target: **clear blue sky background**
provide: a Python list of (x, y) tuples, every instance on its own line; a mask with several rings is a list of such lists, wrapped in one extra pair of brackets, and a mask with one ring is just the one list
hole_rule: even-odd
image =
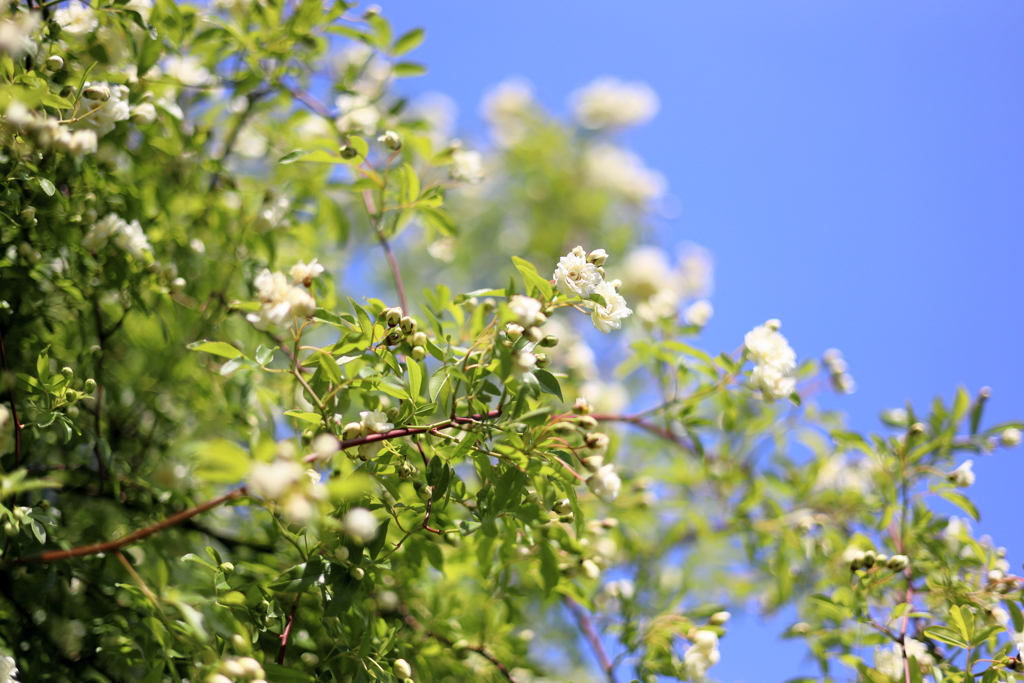
[[(783, 320), (783, 331), (801, 356), (813, 356), (832, 346), (842, 350), (857, 381), (858, 393), (839, 402), (857, 429), (877, 429), (877, 411), (909, 400), (922, 407), (937, 393), (949, 398), (957, 385), (993, 387), (988, 421), (1024, 418), (1024, 367), (1022, 363), (1024, 212), (1024, 6), (1019, 0), (993, 2), (861, 0), (683, 2), (396, 0), (383, 4), (398, 30), (426, 26), (428, 41), (414, 56), (430, 66), (430, 75), (402, 84), (409, 95), (437, 90), (453, 97), (461, 109), (460, 128), (470, 139), (485, 140), (477, 105), (488, 88), (510, 75), (527, 77), (547, 107), (564, 113), (567, 93), (602, 74), (649, 82), (661, 98), (661, 111), (652, 123), (629, 134), (628, 144), (666, 177), (682, 208), (677, 218), (661, 221), (657, 240), (666, 247), (688, 239), (712, 249), (716, 259), (715, 316), (702, 342), (712, 350), (732, 350), (748, 329), (773, 316)], [(1024, 447), (977, 460), (978, 482), (972, 491), (983, 514), (978, 528), (1009, 548), (1013, 570), (1020, 572), (1024, 543), (1019, 523)], [(783, 647), (748, 617), (723, 644), (723, 661), (711, 671), (720, 681), (778, 682), (796, 673), (803, 647)]]

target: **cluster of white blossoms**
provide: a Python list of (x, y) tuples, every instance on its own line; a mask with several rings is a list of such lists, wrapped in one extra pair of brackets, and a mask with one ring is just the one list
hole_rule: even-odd
[(84, 36), (92, 33), (99, 27), (99, 21), (93, 9), (89, 6), (77, 0), (73, 0), (65, 6), (54, 11), (53, 20), (62, 28), (62, 33), (75, 37)]
[(683, 319), (686, 324), (698, 327), (706, 327), (714, 312), (711, 303), (704, 298), (710, 293), (713, 267), (708, 251), (688, 243), (680, 248), (680, 255), (674, 267), (670, 262), (668, 254), (661, 248), (650, 245), (638, 247), (627, 254), (618, 273), (625, 283), (623, 288), (632, 297), (639, 299), (637, 314), (645, 324), (653, 325), (665, 320), (675, 320), (683, 303), (690, 302), (683, 314)]
[(165, 75), (177, 81), (184, 86), (195, 87), (203, 86), (209, 83), (212, 77), (211, 72), (204, 66), (201, 58), (194, 55), (171, 55), (163, 62), (163, 71)]
[[(558, 290), (570, 297), (577, 296), (583, 300), (583, 304), (590, 309), (592, 322), (598, 330), (605, 333), (621, 328), (621, 321), (633, 313), (627, 306), (625, 299), (618, 293), (618, 281), (605, 281), (603, 266), (608, 256), (604, 249), (598, 249), (587, 253), (581, 246), (577, 246), (566, 255), (561, 257), (552, 277)], [(590, 299), (594, 295), (601, 297), (604, 303)]]
[(0, 683), (16, 683), (16, 678), (19, 672), (18, 671), (15, 660), (11, 657), (3, 655), (0, 655)]
[(532, 85), (526, 80), (507, 80), (499, 84), (486, 94), (481, 105), (482, 114), (491, 126), (491, 136), (497, 145), (504, 148), (509, 148), (523, 141), (528, 133), (528, 120), (536, 107)]
[(751, 374), (751, 384), (761, 391), (762, 398), (767, 404), (789, 396), (795, 391), (796, 379), (794, 375), (796, 367), (796, 358), (795, 353), (786, 340), (778, 331), (781, 324), (778, 320), (773, 319), (745, 334), (744, 341), (748, 357), (754, 361), (755, 366)]
[[(904, 681), (905, 673), (903, 661), (903, 646), (895, 642), (890, 648), (876, 648), (874, 655), (874, 668), (880, 673), (894, 681)], [(915, 658), (923, 674), (928, 675), (936, 662), (923, 643), (915, 639), (907, 637), (905, 641), (906, 653), (908, 658)]]
[(706, 677), (707, 670), (721, 659), (718, 647), (719, 640), (716, 632), (704, 629), (700, 629), (691, 637), (692, 644), (684, 654), (684, 662), (686, 677), (695, 683), (702, 683)]
[(251, 657), (228, 658), (221, 662), (218, 672), (212, 674), (206, 679), (206, 683), (235, 683), (239, 681), (246, 681), (250, 683), (266, 683), (265, 678), (266, 674), (263, 668), (257, 660)]
[(831, 384), (833, 388), (837, 393), (846, 394), (852, 394), (855, 390), (855, 383), (853, 377), (847, 372), (848, 366), (841, 353), (838, 349), (827, 349), (823, 355), (823, 362), (829, 374)]
[(110, 213), (92, 225), (82, 240), (82, 247), (89, 251), (96, 252), (103, 248), (110, 241), (137, 260), (144, 260), (147, 255), (151, 253), (152, 247), (138, 221), (134, 220), (129, 223), (114, 213)]
[(131, 113), (128, 100), (129, 91), (128, 87), (104, 82), (86, 83), (82, 91), (77, 114), (79, 120), (74, 125), (79, 128), (94, 130), (98, 136), (104, 136), (113, 131), (117, 122), (129, 119)]
[(276, 459), (269, 463), (258, 462), (253, 465), (248, 478), (250, 491), (268, 502), (278, 503), (285, 518), (293, 522), (302, 523), (307, 521), (313, 516), (319, 501), (326, 499), (326, 492), (320, 482), (320, 474), (314, 470), (306, 468), (296, 460), (294, 445), (286, 440), (278, 443), (278, 453)]
[(335, 104), (341, 115), (334, 121), (339, 132), (371, 135), (376, 132), (381, 116), (379, 110), (366, 96), (357, 94), (343, 94), (336, 97)]
[(308, 264), (301, 261), (290, 269), (291, 280), (280, 271), (272, 272), (268, 269), (261, 271), (254, 280), (257, 298), (260, 303), (259, 312), (247, 314), (247, 320), (260, 330), (268, 329), (269, 325), (285, 326), (290, 323), (294, 317), (312, 317), (316, 311), (316, 303), (309, 291), (313, 279), (325, 270), (315, 259)]
[(66, 152), (78, 157), (97, 152), (98, 136), (94, 130), (72, 130), (58, 120), (30, 110), (21, 102), (10, 102), (5, 112), (3, 123), (10, 132), (19, 134), (33, 143), (38, 149)]
[(348, 511), (342, 519), (341, 523), (342, 529), (352, 540), (361, 545), (365, 545), (369, 543), (377, 536), (378, 522), (375, 516), (366, 508), (356, 507)]
[(41, 24), (40, 13), (32, 11), (19, 11), (11, 13), (9, 0), (1, 0), (0, 5), (0, 12), (5, 18), (0, 21), (0, 54), (5, 54), (16, 59), (27, 53), (35, 53), (36, 45), (32, 35)]
[(390, 62), (382, 58), (369, 46), (363, 43), (353, 43), (338, 53), (333, 62), (332, 67), (339, 81), (345, 80), (350, 76), (355, 77), (347, 85), (355, 93), (371, 100), (379, 97), (385, 90), (393, 74), (393, 69)]
[(975, 482), (976, 476), (973, 470), (973, 460), (967, 460), (951, 472), (947, 474), (947, 478), (956, 486), (962, 488), (970, 487)]
[(484, 177), (483, 157), (479, 152), (471, 150), (456, 149), (452, 154), (453, 163), (450, 168), (451, 177), (456, 180), (460, 180), (472, 184), (476, 184), (482, 181)]
[(663, 175), (646, 167), (638, 156), (611, 143), (600, 143), (592, 146), (586, 151), (584, 158), (584, 171), (589, 182), (600, 188), (619, 193), (630, 201), (640, 204), (653, 200), (663, 195), (667, 188), (667, 182)]
[(595, 130), (637, 125), (648, 121), (658, 112), (659, 102), (656, 94), (648, 85), (638, 82), (625, 82), (613, 77), (603, 77), (595, 80), (585, 87), (574, 92), (569, 96), (575, 120), (584, 128)]
[[(380, 410), (360, 411), (360, 421), (347, 423), (342, 430), (342, 438), (346, 441), (375, 434), (384, 434), (394, 429), (394, 425), (387, 413)], [(358, 445), (358, 457), (362, 460), (368, 460), (379, 452), (381, 445), (379, 441)], [(341, 416), (336, 415), (335, 419), (340, 422)], [(347, 451), (351, 454), (351, 450)]]

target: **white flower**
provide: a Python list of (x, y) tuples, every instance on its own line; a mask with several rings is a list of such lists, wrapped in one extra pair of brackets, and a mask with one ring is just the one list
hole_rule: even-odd
[(205, 85), (210, 81), (211, 73), (203, 64), (200, 57), (193, 55), (172, 55), (165, 60), (163, 68), (165, 74), (186, 86), (198, 87)]
[(292, 286), (288, 292), (286, 299), (293, 315), (299, 317), (312, 317), (316, 312), (316, 303), (314, 299), (304, 287), (300, 286)]
[(796, 358), (795, 353), (789, 345), (786, 339), (777, 330), (777, 325), (771, 325), (767, 323), (753, 329), (745, 335), (744, 342), (748, 351), (748, 355), (756, 364), (776, 366), (780, 369), (795, 369)]
[(1020, 444), (1022, 440), (1022, 434), (1020, 430), (1013, 427), (1009, 427), (1002, 432), (999, 438), (1001, 444), (1006, 448), (1014, 447)]
[(367, 509), (361, 507), (357, 507), (348, 511), (342, 519), (342, 528), (347, 535), (359, 544), (364, 545), (372, 541), (376, 536), (378, 524), (374, 515)]
[(0, 683), (16, 683), (16, 678), (19, 673), (14, 659), (8, 656), (0, 655)]
[(298, 483), (305, 474), (304, 468), (296, 461), (279, 458), (270, 463), (257, 462), (253, 466), (249, 476), (249, 488), (258, 496), (270, 501), (279, 500), (287, 490)]
[(687, 678), (696, 683), (700, 683), (705, 680), (707, 670), (720, 660), (720, 653), (718, 649), (718, 637), (716, 633), (703, 629), (697, 631), (693, 638), (693, 643), (684, 654), (684, 662)]
[(506, 148), (513, 146), (525, 139), (528, 131), (527, 118), (535, 108), (532, 85), (528, 82), (519, 80), (511, 80), (500, 83), (484, 96), (481, 109), (484, 117), (491, 125), (491, 134), (498, 146)]
[(135, 106), (131, 111), (131, 116), (134, 120), (143, 125), (147, 125), (156, 121), (158, 115), (154, 104), (150, 102), (144, 102)]
[(123, 221), (119, 231), (113, 237), (114, 243), (136, 259), (143, 259), (147, 252), (151, 252), (151, 246), (146, 236), (137, 220), (133, 220), (130, 224)]
[(621, 478), (615, 473), (613, 464), (607, 464), (600, 467), (592, 476), (587, 479), (587, 486), (593, 493), (606, 502), (610, 502), (615, 500), (619, 494), (621, 487)]
[(581, 246), (577, 246), (565, 256), (561, 257), (552, 277), (558, 289), (568, 296), (579, 296), (584, 299), (590, 296), (602, 281), (602, 277), (597, 266), (587, 261), (586, 253)]
[(587, 150), (584, 157), (584, 166), (587, 177), (595, 186), (611, 191), (620, 193), (627, 199), (636, 203), (643, 203), (654, 199), (664, 194), (667, 186), (664, 176), (645, 167), (640, 157), (610, 143), (599, 143)]
[(450, 263), (454, 261), (456, 255), (455, 250), (456, 245), (455, 240), (450, 237), (444, 236), (430, 243), (427, 247), (428, 254), (434, 258), (445, 263)]
[(0, 456), (13, 451), (15, 447), (14, 422), (12, 412), (5, 404), (0, 404)]
[(107, 215), (91, 226), (89, 230), (83, 238), (82, 243), (82, 247), (88, 251), (96, 252), (103, 248), (107, 243), (109, 239), (118, 229), (123, 220), (115, 214), (112, 213)]
[(151, 16), (154, 5), (154, 0), (129, 0), (124, 6), (125, 9), (134, 10), (140, 14), (144, 21), (149, 21)]
[(293, 286), (282, 272), (271, 272), (265, 268), (254, 280), (257, 298), (261, 304), (259, 313), (250, 313), (246, 318), (259, 329), (265, 329), (271, 324), (282, 326), (290, 323), (293, 316), (309, 317), (315, 314), (317, 304), (304, 286)]
[(620, 329), (622, 319), (633, 313), (626, 305), (625, 299), (621, 296), (612, 284), (607, 282), (602, 282), (594, 289), (593, 293), (602, 296), (606, 302), (603, 306), (595, 302), (586, 302), (591, 309), (592, 322), (599, 331), (607, 333), (614, 329)]
[(574, 117), (581, 126), (590, 129), (598, 129), (641, 124), (651, 119), (657, 112), (659, 105), (657, 94), (645, 83), (627, 83), (613, 77), (604, 77), (595, 80), (584, 88), (574, 92), (570, 97)]
[(309, 287), (313, 279), (324, 272), (324, 267), (318, 263), (318, 259), (314, 259), (308, 264), (300, 261), (292, 267), (289, 273), (295, 285), (302, 284)]
[[(41, 23), (39, 12), (18, 12), (9, 18), (0, 20), (0, 52), (16, 59), (27, 53), (35, 53), (36, 45), (32, 38), (33, 33)], [(6, 9), (6, 2), (3, 7)]]
[(290, 201), (287, 197), (281, 196), (268, 198), (259, 211), (256, 218), (255, 225), (258, 231), (265, 232), (279, 226), (287, 214), (290, 207)]
[(367, 97), (360, 95), (341, 94), (335, 100), (336, 108), (344, 113), (335, 120), (335, 125), (341, 133), (359, 133), (369, 135), (376, 132), (380, 118), (380, 113)]
[(512, 313), (516, 315), (520, 325), (527, 327), (537, 324), (538, 316), (543, 316), (542, 311), (542, 303), (534, 298), (521, 295), (513, 295), (509, 301), (508, 306)]
[(688, 324), (700, 327), (706, 326), (713, 314), (713, 308), (710, 302), (702, 298), (690, 305), (684, 312), (684, 319)]
[(103, 82), (90, 82), (83, 88), (80, 103), (80, 120), (73, 124), (79, 128), (91, 128), (100, 136), (106, 135), (114, 130), (116, 122), (130, 119), (130, 110), (128, 99), (129, 89), (122, 85), (113, 85)]
[(393, 664), (393, 671), (398, 679), (403, 680), (408, 679), (412, 677), (412, 669), (408, 662), (404, 659), (396, 659)]
[(752, 371), (751, 376), (751, 384), (761, 391), (763, 400), (767, 403), (790, 396), (795, 391), (796, 379), (790, 375), (789, 371), (785, 371), (774, 365), (756, 365)]
[(80, 157), (86, 154), (95, 153), (98, 148), (98, 138), (95, 130), (84, 129), (73, 132), (68, 142), (68, 151), (72, 154)]
[(537, 360), (537, 356), (531, 352), (522, 351), (514, 356), (513, 361), (518, 369), (526, 373), (536, 366)]
[(314, 438), (312, 445), (313, 450), (319, 460), (327, 460), (340, 450), (340, 442), (333, 434), (325, 433)]
[[(900, 644), (894, 643), (891, 648), (875, 649), (874, 659), (875, 669), (884, 675), (896, 681), (904, 681), (903, 648)], [(907, 658), (915, 658), (922, 672), (927, 674), (934, 665), (935, 661), (923, 643), (912, 638), (905, 638)]]
[(581, 564), (581, 570), (584, 576), (589, 579), (597, 579), (600, 575), (600, 568), (592, 559), (585, 559)]
[(53, 16), (55, 22), (61, 26), (62, 33), (74, 36), (80, 36), (88, 34), (96, 30), (99, 25), (99, 21), (92, 8), (76, 0), (72, 0), (65, 8), (56, 9)]
[(379, 411), (362, 411), (360, 414), (361, 421), (365, 433), (385, 433), (393, 429), (393, 423), (389, 422), (386, 413)]
[(680, 301), (679, 297), (674, 290), (662, 289), (657, 292), (647, 300), (640, 303), (637, 307), (637, 313), (640, 318), (651, 323), (655, 323), (663, 319), (675, 319)]
[(112, 212), (92, 226), (87, 234), (83, 237), (82, 244), (83, 248), (95, 252), (102, 248), (111, 240), (119, 247), (137, 259), (144, 259), (147, 253), (151, 251), (151, 246), (137, 219), (129, 223)]
[(973, 460), (967, 460), (954, 470), (947, 475), (950, 481), (954, 483), (956, 487), (965, 488), (971, 486), (975, 481), (976, 477), (972, 469), (973, 465)]
[(480, 183), (484, 176), (482, 155), (478, 152), (470, 150), (463, 150), (459, 149), (454, 151), (452, 155), (453, 162), (451, 168), (451, 175), (453, 179), (466, 181), (471, 184), (475, 184)]

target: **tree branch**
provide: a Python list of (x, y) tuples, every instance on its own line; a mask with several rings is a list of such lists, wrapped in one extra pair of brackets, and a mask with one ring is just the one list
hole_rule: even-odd
[(614, 665), (608, 656), (590, 617), (575, 600), (567, 596), (563, 596), (563, 601), (576, 618), (579, 628), (596, 656), (607, 678), (610, 683), (617, 683), (614, 673)]
[(301, 593), (296, 593), (293, 601), (287, 622), (280, 637), (281, 644), (279, 650), (276, 661), (277, 665), (283, 665), (286, 653), (286, 649), (295, 617)]
[[(450, 648), (454, 646), (454, 642), (445, 636), (432, 631), (419, 622), (412, 614), (408, 613), (407, 607), (400, 610), (403, 614), (405, 623), (414, 629), (433, 639), (437, 640)], [(462, 647), (468, 650), (478, 653), (496, 667), (507, 680), (513, 681), (510, 669), (504, 663), (499, 660), (482, 645), (477, 646), (467, 644)]]
[(643, 419), (644, 413), (633, 415), (605, 414), (595, 413), (590, 416), (600, 422), (619, 422), (628, 423), (666, 440), (670, 441), (686, 451), (694, 452), (693, 444), (677, 435), (670, 430), (652, 423)]
[(23, 426), (19, 420), (15, 398), (15, 392), (16, 378), (10, 372), (8, 365), (2, 332), (0, 330), (0, 358), (2, 362), (4, 374), (4, 380), (8, 382), (8, 376), (11, 383), (8, 389), (10, 400), (12, 417), (14, 421), (15, 449), (15, 467), (20, 467), (21, 447), (21, 434)]
[(136, 531), (117, 539), (97, 544), (64, 550), (49, 551), (26, 557), (9, 560), (3, 564), (16, 564), (45, 563), (117, 550), (125, 546), (180, 523), (224, 503), (244, 496), (248, 494), (245, 486), (168, 517), (148, 527)]

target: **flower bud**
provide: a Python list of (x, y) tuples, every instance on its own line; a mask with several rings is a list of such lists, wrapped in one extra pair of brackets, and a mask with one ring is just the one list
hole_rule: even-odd
[(82, 90), (82, 96), (88, 99), (106, 102), (110, 98), (111, 94), (110, 90), (108, 87), (100, 85), (92, 85)]
[(426, 349), (422, 346), (414, 346), (411, 351), (411, 356), (414, 360), (419, 361), (423, 360), (426, 357), (427, 353)]
[(572, 511), (571, 503), (566, 497), (558, 500), (553, 504), (552, 509), (556, 514), (563, 515)]
[(365, 576), (365, 570), (360, 567), (353, 567), (350, 571), (351, 577), (357, 581), (361, 581)]
[(865, 552), (857, 552), (854, 556), (850, 563), (850, 567), (851, 571), (856, 571), (862, 569), (864, 565), (865, 559)]
[(184, 290), (188, 282), (183, 277), (178, 277), (173, 279), (170, 283), (170, 290), (173, 292), (180, 292)]
[(66, 380), (71, 381), (74, 376), (74, 372), (72, 368), (68, 366), (62, 367), (61, 373)]
[(396, 659), (393, 664), (393, 671), (396, 676), (401, 679), (411, 678), (412, 674), (412, 670), (411, 667), (407, 661), (403, 659)]
[(251, 642), (241, 634), (236, 633), (231, 637), (232, 645), (236, 651), (247, 652), (251, 651)]
[(362, 435), (362, 424), (359, 422), (349, 422), (343, 428), (343, 440), (350, 440), (358, 438)]
[(876, 559), (876, 555), (873, 551), (869, 550), (864, 553), (863, 563), (864, 569), (869, 569), (873, 567)]
[(593, 409), (585, 397), (578, 397), (575, 401), (572, 411), (578, 415), (588, 415), (593, 412)]
[(251, 657), (243, 657), (236, 660), (241, 664), (244, 669), (246, 674), (256, 677), (261, 678), (265, 677), (265, 673), (262, 667), (258, 661)]
[(1006, 448), (1014, 447), (1020, 444), (1022, 440), (1022, 434), (1020, 430), (1013, 427), (1004, 429), (999, 438), (1001, 444)]
[(385, 309), (384, 313), (388, 327), (394, 327), (398, 325), (403, 317), (403, 311), (399, 306)]
[(522, 335), (524, 331), (523, 327), (515, 323), (508, 323), (505, 328), (506, 334), (511, 341), (517, 341)]
[(58, 71), (64, 67), (64, 62), (63, 58), (58, 55), (52, 55), (48, 57), (45, 63), (46, 67), (49, 71), (54, 72)]
[(550, 348), (556, 346), (558, 343), (558, 338), (553, 335), (548, 335), (541, 339), (538, 343), (539, 346), (546, 348)]
[(589, 415), (579, 415), (575, 420), (576, 424), (583, 429), (587, 430), (595, 428), (598, 424), (596, 419), (595, 419)]
[(399, 321), (399, 325), (403, 333), (407, 335), (411, 335), (416, 332), (417, 324), (415, 320), (408, 316), (402, 316)]
[(714, 625), (723, 625), (728, 622), (732, 615), (727, 611), (720, 611), (713, 614), (709, 617), (709, 624)]
[(538, 327), (533, 326), (527, 329), (525, 332), (526, 335), (529, 340), (535, 343), (539, 343), (545, 336), (542, 330)]
[(207, 677), (206, 682), (209, 683), (235, 683), (232, 679), (225, 675), (220, 673), (214, 673)]
[(590, 559), (585, 559), (581, 564), (581, 569), (585, 577), (592, 579), (597, 579), (600, 575), (600, 569), (594, 561)]
[(397, 151), (401, 149), (402, 145), (401, 137), (395, 131), (387, 130), (384, 134), (377, 138), (377, 140), (390, 150)]
[(894, 572), (900, 572), (906, 569), (909, 565), (909, 558), (905, 555), (894, 555), (888, 559), (886, 564), (887, 568)]
[(416, 346), (425, 347), (428, 340), (427, 336), (424, 332), (420, 331), (413, 334), (410, 340), (411, 345)]
[(359, 152), (353, 147), (346, 145), (339, 148), (339, 153), (342, 158), (347, 160), (352, 159), (358, 156)]
[(597, 249), (590, 252), (587, 256), (587, 262), (592, 264), (598, 267), (602, 267), (606, 261), (608, 256), (607, 252), (603, 249)]
[(544, 368), (550, 365), (551, 361), (550, 357), (544, 353), (536, 353), (536, 367), (540, 368)]
[(609, 444), (610, 440), (606, 434), (599, 432), (594, 432), (584, 435), (584, 441), (588, 448), (595, 451), (602, 452), (606, 450)]
[(84, 389), (86, 394), (92, 394), (96, 390), (97, 386), (96, 381), (92, 378), (87, 378), (84, 383)]
[(385, 343), (390, 346), (398, 345), (402, 340), (403, 334), (400, 328), (395, 327), (386, 335), (385, 339)]
[(229, 562), (224, 562), (219, 565), (219, 569), (226, 574), (229, 574), (233, 572), (235, 567), (234, 567), (233, 563)]

